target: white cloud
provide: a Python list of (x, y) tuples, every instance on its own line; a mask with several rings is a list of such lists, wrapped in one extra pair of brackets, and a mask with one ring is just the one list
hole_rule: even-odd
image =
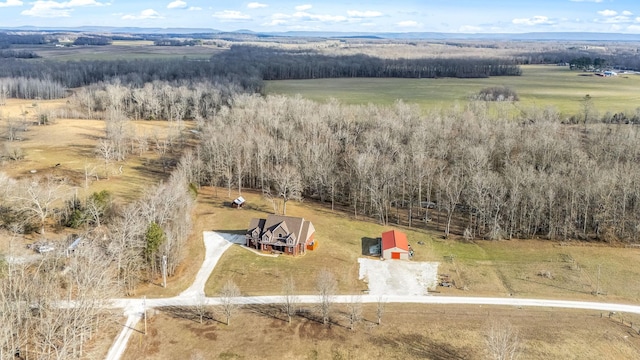
[(531, 26), (538, 25), (546, 25), (553, 24), (553, 22), (549, 20), (549, 18), (545, 16), (534, 16), (530, 18), (516, 18), (512, 20), (512, 23), (518, 25), (527, 25)]
[(264, 8), (268, 6), (269, 5), (257, 2), (252, 2), (248, 4), (247, 3), (247, 8), (251, 9)]
[(312, 8), (312, 5), (308, 4), (304, 4), (306, 5), (300, 5), (295, 7), (295, 10), (300, 12), (308, 10)]
[(421, 24), (415, 21), (411, 20), (406, 20), (408, 21), (402, 21), (397, 23), (397, 26), (402, 27), (420, 27), (421, 25)]
[(128, 14), (121, 17), (121, 19), (126, 20), (134, 20), (155, 19), (161, 19), (163, 18), (159, 13), (152, 9), (145, 9), (138, 14), (136, 15), (132, 14)]
[(618, 12), (614, 10), (610, 10), (609, 9), (596, 12), (602, 16), (609, 17), (615, 16), (619, 13)]
[(212, 16), (221, 20), (250, 20), (251, 16), (248, 15), (238, 11), (226, 10), (223, 11), (215, 12)]
[(188, 8), (188, 11), (199, 11), (203, 9), (200, 7), (194, 6), (192, 6)]
[(187, 7), (187, 3), (185, 1), (179, 0), (175, 0), (168, 4), (167, 7), (169, 9), (183, 9)]
[(267, 23), (263, 23), (262, 25), (267, 26), (279, 26), (286, 25), (287, 23), (287, 21), (282, 19), (272, 19), (271, 21)]
[(0, 2), (0, 7), (5, 7), (18, 6), (22, 6), (23, 4), (23, 2), (19, 0), (6, 0), (8, 1)]
[(332, 15), (312, 14), (300, 11), (293, 14), (293, 17), (304, 21), (308, 21), (331, 22), (343, 22), (348, 20), (345, 16), (337, 15)]
[[(39, 0), (32, 3), (32, 8), (20, 12), (23, 15), (38, 17), (69, 17), (74, 8), (86, 6), (107, 6), (111, 3), (101, 3), (94, 0), (72, 0), (64, 2), (46, 0), (48, 1)], [(12, 2), (10, 0), (6, 2), (8, 3)]]
[(383, 13), (382, 13), (378, 11), (364, 11), (350, 10), (348, 11), (347, 12), (348, 16), (356, 18), (365, 18), (378, 17), (383, 16)]

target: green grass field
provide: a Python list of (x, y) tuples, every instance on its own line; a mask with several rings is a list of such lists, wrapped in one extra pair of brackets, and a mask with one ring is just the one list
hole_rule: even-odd
[(318, 101), (325, 101), (332, 97), (345, 104), (365, 104), (370, 103), (388, 105), (400, 99), (406, 102), (419, 104), (423, 109), (448, 107), (456, 103), (466, 103), (469, 97), (483, 88), (493, 86), (508, 86), (518, 93), (520, 101), (513, 104), (513, 108), (553, 106), (566, 115), (578, 113), (581, 107), (581, 99), (588, 94), (592, 97), (594, 106), (602, 113), (609, 112), (632, 112), (640, 105), (640, 75), (632, 74), (620, 74), (616, 77), (605, 78), (555, 65), (522, 66), (523, 74), (518, 77), (496, 77), (481, 79), (464, 79), (444, 78), (440, 79), (354, 78), (277, 81), (267, 81), (266, 86), (266, 94), (301, 94), (303, 97)]

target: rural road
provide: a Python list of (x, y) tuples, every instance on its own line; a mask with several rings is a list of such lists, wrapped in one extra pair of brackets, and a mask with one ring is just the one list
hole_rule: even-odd
[[(145, 308), (155, 308), (169, 306), (193, 306), (203, 302), (207, 305), (221, 305), (221, 299), (214, 297), (204, 297), (204, 287), (207, 279), (222, 255), (234, 242), (238, 242), (238, 235), (222, 234), (206, 232), (204, 237), (206, 256), (193, 284), (178, 296), (169, 298), (143, 299), (112, 299), (107, 306), (113, 308), (123, 308), (127, 316), (127, 322), (109, 350), (106, 360), (119, 360), (125, 350), (129, 339), (137, 324), (142, 318)], [(410, 295), (406, 296), (388, 295), (383, 296), (373, 295), (340, 295), (332, 297), (335, 303), (349, 303), (355, 300), (364, 303), (376, 303), (380, 301), (387, 303), (453, 304), (466, 305), (483, 305), (529, 307), (541, 307), (579, 309), (613, 312), (619, 312), (640, 314), (640, 305), (576, 301), (515, 298), (470, 297)], [(273, 304), (282, 303), (283, 296), (247, 296), (234, 298), (233, 302), (244, 305), (267, 304)], [(304, 304), (313, 304), (321, 302), (319, 296), (313, 295), (301, 295), (296, 297), (298, 302)]]

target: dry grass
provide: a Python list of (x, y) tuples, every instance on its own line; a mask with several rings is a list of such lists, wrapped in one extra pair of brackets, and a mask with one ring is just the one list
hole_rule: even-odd
[[(123, 358), (168, 359), (350, 359), (486, 359), (484, 336), (489, 322), (498, 319), (508, 321), (519, 331), (523, 359), (569, 358), (574, 359), (635, 359), (640, 348), (640, 337), (628, 327), (597, 312), (543, 309), (522, 309), (499, 307), (389, 304), (386, 308), (381, 327), (375, 324), (375, 305), (364, 305), (364, 321), (356, 326), (355, 332), (348, 329), (343, 306), (337, 306), (333, 313), (331, 326), (327, 327), (315, 320), (313, 309), (308, 306), (306, 317), (296, 316), (289, 325), (275, 307), (254, 307), (242, 309), (233, 319), (230, 326), (222, 325), (223, 317), (211, 308), (210, 317), (204, 324), (186, 309), (166, 309), (151, 317), (148, 323), (148, 336), (136, 331)], [(138, 323), (138, 329), (142, 330), (143, 325)]]
[[(98, 143), (104, 136), (104, 121), (94, 120), (59, 119), (50, 125), (32, 126), (25, 132), (20, 134), (22, 140), (9, 143), (11, 147), (19, 147), (26, 157), (20, 161), (6, 161), (0, 164), (0, 170), (15, 178), (39, 177), (50, 174), (57, 177), (66, 178), (70, 185), (90, 194), (95, 191), (108, 190), (121, 199), (128, 200), (138, 198), (145, 189), (169, 176), (152, 163), (159, 157), (151, 151), (139, 156), (132, 154), (125, 162), (113, 162), (105, 167), (104, 160), (100, 159), (95, 150)], [(21, 117), (26, 110), (25, 119), (30, 120), (36, 111), (32, 101), (10, 99), (5, 106), (0, 107), (3, 116), (0, 120), (0, 129), (8, 117)], [(149, 136), (156, 134), (161, 138), (165, 136), (171, 124), (167, 121), (131, 121), (134, 133)], [(65, 99), (48, 101), (37, 101), (37, 107), (41, 109), (51, 109), (62, 106)], [(97, 174), (100, 181), (89, 181), (89, 187), (84, 190), (86, 170), (95, 174), (91, 178), (95, 179)]]

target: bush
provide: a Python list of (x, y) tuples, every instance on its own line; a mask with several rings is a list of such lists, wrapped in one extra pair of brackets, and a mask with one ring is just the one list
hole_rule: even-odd
[(519, 98), (516, 92), (512, 89), (504, 86), (500, 87), (496, 86), (497, 87), (490, 87), (482, 89), (478, 94), (474, 96), (474, 100), (491, 101), (518, 101)]

